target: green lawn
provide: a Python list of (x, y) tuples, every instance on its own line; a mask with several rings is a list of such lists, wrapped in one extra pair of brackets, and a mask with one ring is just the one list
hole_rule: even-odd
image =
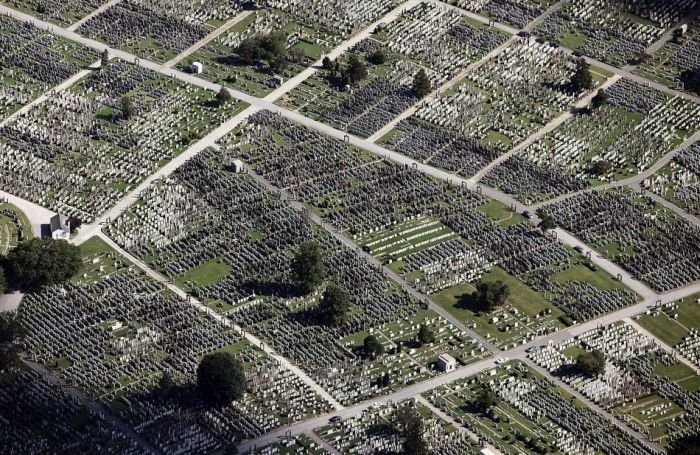
[(510, 287), (510, 296), (506, 299), (506, 304), (510, 304), (529, 315), (533, 316), (548, 308), (554, 307), (545, 299), (543, 295), (535, 291), (499, 267), (497, 266), (492, 268), (489, 272), (483, 275), (482, 281), (491, 282), (500, 280)]
[(687, 333), (685, 329), (672, 320), (664, 313), (660, 313), (658, 316), (642, 315), (637, 321), (640, 325), (657, 337), (661, 339), (665, 343), (670, 346), (674, 346), (678, 344)]
[(94, 236), (80, 245), (81, 255), (86, 258), (115, 251), (107, 244), (107, 243), (97, 236)]
[(180, 276), (175, 280), (178, 285), (183, 284), (188, 281), (195, 281), (202, 286), (206, 286), (215, 283), (229, 274), (231, 270), (231, 266), (227, 264), (219, 262), (216, 258), (187, 271), (186, 273)]
[(554, 280), (559, 282), (574, 281), (586, 281), (601, 291), (615, 289), (625, 289), (625, 285), (618, 281), (602, 269), (598, 268), (594, 271), (582, 264), (578, 264), (571, 267), (564, 271), (558, 273), (553, 276)]

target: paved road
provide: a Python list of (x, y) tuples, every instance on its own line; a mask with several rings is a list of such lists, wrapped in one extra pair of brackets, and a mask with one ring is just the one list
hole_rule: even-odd
[(0, 201), (5, 201), (18, 207), (27, 217), (32, 227), (32, 231), (35, 236), (41, 236), (41, 226), (50, 222), (50, 218), (56, 214), (56, 213), (39, 205), (13, 195), (4, 191), (0, 191)]

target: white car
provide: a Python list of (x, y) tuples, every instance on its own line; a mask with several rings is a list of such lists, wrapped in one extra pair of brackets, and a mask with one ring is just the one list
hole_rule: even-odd
[(376, 402), (371, 405), (370, 408), (374, 409), (378, 409), (382, 407), (383, 405), (384, 404), (380, 401), (378, 402)]
[(503, 357), (499, 358), (494, 362), (498, 365), (502, 364), (508, 361), (510, 359), (507, 357)]

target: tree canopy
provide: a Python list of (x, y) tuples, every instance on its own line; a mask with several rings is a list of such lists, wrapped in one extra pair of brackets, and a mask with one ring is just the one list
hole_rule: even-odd
[(488, 412), (491, 408), (497, 404), (497, 398), (493, 391), (489, 388), (483, 385), (476, 398), (476, 404), (479, 410), (484, 413)]
[(492, 311), (504, 304), (510, 293), (510, 289), (507, 284), (504, 283), (500, 280), (492, 282), (487, 282), (481, 281), (476, 286), (476, 291), (472, 294), (472, 298), (479, 308), (488, 311)]
[(35, 238), (26, 242), (21, 243), (9, 253), (6, 259), (6, 264), (11, 284), (16, 287), (29, 291), (38, 289), (44, 286), (58, 283), (68, 280), (78, 272), (83, 264), (79, 247), (62, 240), (55, 240), (48, 238)]
[(231, 101), (232, 100), (232, 96), (229, 90), (222, 86), (219, 91), (216, 95), (216, 98), (219, 104), (219, 105), (223, 105)]
[(431, 82), (424, 69), (421, 68), (414, 78), (413, 85), (413, 90), (415, 94), (418, 98), (423, 98), (429, 94), (431, 89)]
[(552, 229), (556, 227), (556, 221), (552, 215), (548, 212), (538, 208), (537, 214), (540, 220), (538, 227), (544, 231)]
[(598, 350), (583, 352), (577, 357), (576, 364), (577, 368), (582, 372), (593, 377), (603, 373), (605, 369), (605, 358), (603, 353)]
[(577, 61), (576, 66), (576, 70), (573, 76), (571, 81), (574, 89), (578, 92), (589, 90), (594, 87), (594, 81), (590, 71), (590, 65), (582, 58)]
[(246, 381), (243, 365), (230, 353), (226, 352), (215, 352), (204, 357), (199, 364), (197, 371), (197, 381), (200, 392), (205, 399), (213, 404), (220, 405), (229, 403), (242, 397), (245, 391)]
[(671, 455), (700, 455), (700, 433), (680, 438), (672, 442), (669, 447), (668, 454)]
[(599, 160), (592, 163), (591, 167), (591, 171), (596, 175), (600, 176), (604, 176), (608, 174), (612, 170), (613, 166), (610, 161), (604, 160)]
[(378, 340), (376, 336), (372, 335), (368, 335), (363, 341), (363, 345), (364, 351), (367, 355), (374, 356), (380, 355), (384, 353), (384, 347), (380, 341)]
[(351, 306), (350, 298), (347, 292), (341, 287), (331, 282), (326, 288), (317, 309), (318, 317), (321, 322), (328, 325), (337, 326), (341, 325), (347, 321)]
[(241, 61), (247, 64), (260, 63), (265, 63), (274, 71), (283, 70), (287, 64), (287, 37), (282, 31), (278, 31), (267, 34), (257, 34), (242, 41), (237, 48), (236, 53)]
[(609, 97), (605, 90), (601, 89), (596, 94), (592, 99), (591, 104), (592, 109), (596, 109), (607, 103)]
[(319, 244), (313, 241), (309, 241), (301, 244), (292, 262), (292, 277), (298, 284), (301, 291), (306, 294), (312, 291), (322, 283), (325, 277), (325, 269), (322, 252)]
[(378, 49), (371, 53), (367, 58), (369, 62), (375, 65), (378, 65), (383, 64), (387, 61), (387, 57), (386, 52), (382, 49)]
[(435, 341), (435, 335), (433, 331), (429, 327), (424, 324), (422, 324), (419, 328), (417, 335), (418, 341), (422, 344), (426, 344), (431, 343)]
[(401, 455), (427, 455), (429, 452), (427, 444), (424, 438), (423, 424), (421, 416), (415, 409), (405, 406), (400, 409), (396, 414), (394, 420), (395, 431), (400, 435), (403, 441)]
[(6, 292), (7, 288), (7, 279), (4, 267), (0, 264), (0, 295), (4, 294)]
[(135, 112), (134, 105), (132, 99), (128, 95), (124, 95), (121, 100), (121, 105), (122, 115), (124, 119), (128, 119), (132, 118)]
[(344, 78), (351, 84), (355, 84), (363, 80), (368, 76), (368, 72), (365, 64), (361, 61), (357, 55), (351, 54), (348, 61), (348, 64), (344, 71)]

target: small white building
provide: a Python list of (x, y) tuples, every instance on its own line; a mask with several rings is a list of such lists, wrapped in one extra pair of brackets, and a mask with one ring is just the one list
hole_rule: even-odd
[(203, 70), (203, 64), (200, 62), (195, 62), (191, 65), (190, 70), (190, 72), (193, 74), (201, 74)]
[(51, 235), (54, 240), (70, 240), (70, 224), (67, 217), (57, 214), (50, 219), (50, 229)]
[(451, 355), (447, 354), (441, 354), (439, 357), (436, 365), (438, 370), (443, 372), (448, 373), (456, 369), (457, 363), (455, 359)]
[(245, 171), (244, 165), (242, 161), (239, 159), (234, 159), (231, 163), (231, 167), (234, 172), (237, 173), (241, 173)]
[(479, 453), (481, 454), (479, 455), (496, 455), (494, 452), (487, 448), (483, 448), (485, 449), (481, 449)]

